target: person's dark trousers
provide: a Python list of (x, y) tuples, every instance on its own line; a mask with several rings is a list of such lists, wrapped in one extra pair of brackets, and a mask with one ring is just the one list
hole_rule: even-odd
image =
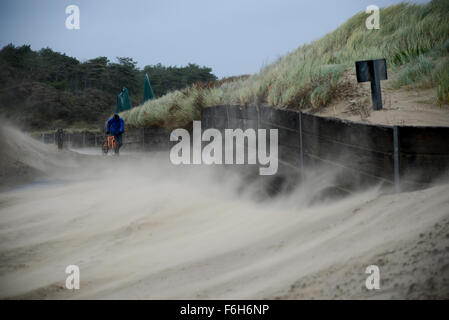
[(118, 142), (118, 148), (119, 150), (122, 145), (122, 133), (114, 133), (114, 138), (116, 142), (117, 144)]

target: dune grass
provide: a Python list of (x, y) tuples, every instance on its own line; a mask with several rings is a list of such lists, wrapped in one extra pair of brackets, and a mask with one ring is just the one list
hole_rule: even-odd
[(429, 76), (431, 75), (434, 68), (434, 64), (432, 60), (428, 57), (422, 55), (413, 60), (416, 62), (408, 64), (402, 68), (399, 69), (393, 83), (393, 88), (408, 87), (420, 87), (426, 85), (425, 80), (429, 80)]
[(332, 100), (338, 90), (339, 81), (346, 71), (354, 69), (355, 60), (386, 58), (389, 70), (395, 75), (393, 87), (431, 86), (436, 88), (436, 97), (441, 104), (448, 103), (449, 79), (449, 0), (434, 0), (425, 5), (403, 3), (380, 10), (380, 30), (368, 30), (365, 25), (367, 14), (362, 12), (354, 16), (336, 30), (309, 44), (304, 45), (265, 67), (257, 74), (231, 82), (226, 82), (215, 88), (192, 87), (181, 91), (172, 92), (158, 99), (146, 103), (122, 114), (129, 127), (137, 127), (155, 125), (170, 128), (185, 126), (192, 121), (200, 118), (202, 108), (222, 104), (256, 105), (261, 103), (293, 109), (318, 108), (327, 106)]

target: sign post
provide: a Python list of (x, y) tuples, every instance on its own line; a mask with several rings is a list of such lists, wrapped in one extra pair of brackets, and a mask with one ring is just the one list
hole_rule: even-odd
[(371, 81), (371, 91), (373, 106), (374, 110), (382, 110), (382, 102), (381, 87), (380, 80), (387, 80), (387, 68), (385, 59), (379, 59), (377, 60), (356, 61), (356, 66), (357, 79), (358, 83)]

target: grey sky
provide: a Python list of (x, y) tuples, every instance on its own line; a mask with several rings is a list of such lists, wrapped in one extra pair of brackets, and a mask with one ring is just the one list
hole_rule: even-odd
[[(0, 47), (11, 42), (16, 45), (30, 44), (35, 51), (46, 46), (82, 60), (105, 56), (114, 62), (116, 56), (132, 57), (142, 67), (149, 64), (184, 65), (190, 62), (212, 67), (215, 74), (219, 77), (257, 72), (264, 65), (305, 43), (310, 42), (335, 29), (355, 13), (365, 10), (367, 6), (372, 4), (382, 7), (401, 2), (397, 0), (314, 0), (310, 1), (296, 0), (146, 0), (0, 0)], [(80, 30), (68, 30), (65, 26), (66, 15), (65, 8), (71, 4), (79, 5), (80, 11)], [(423, 0), (416, 0), (411, 2), (425, 3), (429, 1)]]

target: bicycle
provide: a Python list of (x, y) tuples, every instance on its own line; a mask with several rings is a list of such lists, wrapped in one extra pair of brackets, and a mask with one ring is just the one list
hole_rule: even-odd
[(114, 154), (117, 155), (119, 155), (119, 147), (115, 139), (114, 135), (111, 135), (107, 136), (104, 143), (103, 142), (103, 146), (102, 150), (104, 155), (108, 154), (109, 150), (114, 150)]

